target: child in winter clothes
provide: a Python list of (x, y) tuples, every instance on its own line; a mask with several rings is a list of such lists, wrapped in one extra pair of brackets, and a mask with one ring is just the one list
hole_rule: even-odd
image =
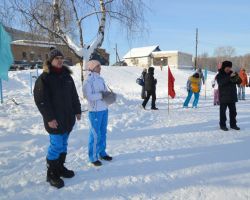
[(193, 94), (194, 94), (193, 108), (197, 108), (201, 86), (201, 80), (200, 76), (198, 72), (197, 72), (190, 77), (189, 78), (187, 82), (187, 87), (188, 95), (184, 103), (183, 107), (186, 108), (187, 108)]
[(239, 73), (239, 75), (242, 81), (242, 83), (238, 85), (238, 99), (241, 100), (245, 100), (245, 87), (249, 86), (248, 85), (248, 78), (246, 72), (247, 71), (243, 68), (242, 68)]
[(71, 76), (71, 71), (67, 67), (63, 66), (63, 55), (58, 49), (52, 49), (49, 53), (47, 61), (43, 67), (43, 73), (38, 78), (35, 84), (34, 91), (34, 100), (43, 118), (45, 128), (49, 134), (50, 138), (50, 144), (47, 156), (47, 181), (53, 186), (59, 188), (64, 187), (64, 181), (59, 177), (69, 178), (73, 177), (75, 173), (71, 170), (68, 170), (64, 165), (67, 153), (68, 139), (70, 133), (75, 123), (76, 117), (79, 121), (81, 117), (81, 108), (74, 82)]
[(89, 117), (90, 127), (89, 134), (89, 138), (88, 153), (90, 162), (95, 166), (101, 166), (102, 164), (99, 158), (106, 161), (110, 161), (113, 159), (106, 152), (106, 137), (108, 121), (108, 106), (104, 100), (107, 94), (107, 89), (104, 80), (100, 75), (101, 69), (101, 65), (99, 61), (95, 60), (92, 60), (87, 63), (87, 68), (90, 72), (84, 82), (83, 88), (83, 92), (88, 102)]

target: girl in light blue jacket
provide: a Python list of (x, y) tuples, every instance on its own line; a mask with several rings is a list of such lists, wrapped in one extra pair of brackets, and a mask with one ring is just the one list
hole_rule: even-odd
[(95, 166), (101, 166), (102, 164), (99, 159), (109, 161), (113, 158), (106, 153), (106, 137), (108, 121), (108, 106), (104, 100), (107, 90), (104, 79), (100, 75), (101, 69), (101, 65), (99, 61), (95, 60), (92, 60), (87, 63), (87, 68), (90, 72), (84, 82), (83, 87), (83, 93), (88, 102), (89, 118), (90, 125), (89, 138), (88, 153), (90, 162)]

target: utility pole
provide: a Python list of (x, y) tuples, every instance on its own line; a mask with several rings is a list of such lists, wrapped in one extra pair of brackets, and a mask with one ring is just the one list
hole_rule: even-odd
[(195, 56), (195, 71), (197, 68), (197, 58), (198, 44), (198, 28), (196, 28), (196, 43)]

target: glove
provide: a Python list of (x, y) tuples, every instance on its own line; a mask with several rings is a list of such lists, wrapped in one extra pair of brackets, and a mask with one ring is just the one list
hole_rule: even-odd
[(234, 74), (233, 77), (231, 74), (230, 80), (231, 78), (231, 82), (238, 84), (242, 83), (241, 82), (239, 83), (240, 78), (238, 74)]
[(235, 72), (234, 72), (229, 76), (234, 77), (238, 74)]

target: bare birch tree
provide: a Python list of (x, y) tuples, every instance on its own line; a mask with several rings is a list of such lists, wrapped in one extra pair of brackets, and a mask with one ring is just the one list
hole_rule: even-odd
[[(50, 35), (64, 43), (74, 54), (82, 64), (82, 82), (83, 80), (83, 71), (86, 70), (86, 63), (88, 62), (95, 50), (101, 46), (103, 42), (106, 30), (107, 22), (111, 23), (116, 20), (130, 33), (139, 32), (143, 30), (144, 26), (144, 13), (146, 6), (143, 0), (55, 0), (51, 1), (47, 0), (10, 0), (16, 11), (18, 11), (26, 22), (34, 26), (35, 25), (39, 27)], [(98, 21), (98, 27), (96, 27), (96, 35), (92, 42), (88, 44), (84, 39), (84, 31), (85, 29), (83, 21), (91, 17), (95, 17)], [(77, 30), (77, 32), (78, 40), (72, 38), (72, 30)]]

